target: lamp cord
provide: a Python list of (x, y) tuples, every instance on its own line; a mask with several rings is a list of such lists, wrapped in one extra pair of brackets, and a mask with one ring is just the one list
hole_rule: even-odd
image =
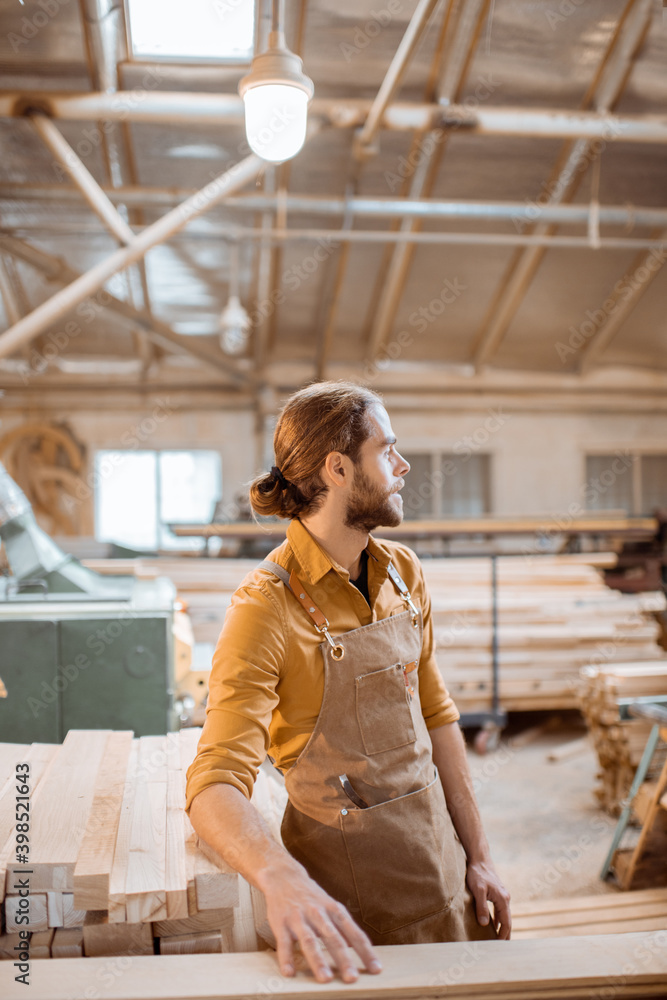
[(272, 0), (272, 32), (280, 32), (284, 31), (284, 0)]

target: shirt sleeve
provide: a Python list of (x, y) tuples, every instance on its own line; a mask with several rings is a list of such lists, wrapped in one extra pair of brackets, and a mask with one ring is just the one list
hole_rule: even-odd
[(418, 670), (419, 682), (419, 690), (423, 716), (429, 730), (457, 721), (460, 717), (459, 710), (448, 692), (435, 656), (435, 646), (430, 593), (424, 579), (421, 564), (417, 561), (419, 578), (418, 582), (423, 622), (423, 646)]
[(258, 769), (265, 758), (270, 744), (269, 727), (273, 711), (279, 700), (276, 692), (281, 666), (285, 660), (287, 631), (275, 601), (260, 587), (245, 587), (235, 593), (227, 612), (213, 658), (205, 722), (195, 758), (188, 769), (186, 779), (186, 812), (190, 809), (194, 797), (207, 786), (220, 782), (233, 785), (250, 798)]

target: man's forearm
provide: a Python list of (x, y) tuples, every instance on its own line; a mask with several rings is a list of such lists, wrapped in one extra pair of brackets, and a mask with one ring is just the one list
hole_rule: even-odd
[(440, 727), (429, 732), (433, 747), (433, 759), (438, 769), (449, 811), (457, 833), (470, 862), (488, 861), (490, 857), (490, 849), (484, 833), (473, 787), (462, 734), (459, 725), (455, 722)]
[(467, 856), (467, 870), (466, 881), (474, 897), (478, 922), (482, 925), (488, 924), (490, 918), (489, 903), (493, 903), (494, 913), (493, 921), (500, 939), (509, 939), (511, 931), (510, 896), (496, 872), (490, 856), (489, 846), (483, 830), (466, 755), (464, 740), (457, 722), (430, 731), (433, 748), (433, 757), (438, 770), (445, 794), (449, 813)]
[(198, 835), (250, 883), (265, 892), (268, 875), (277, 871), (304, 874), (303, 868), (272, 835), (268, 826), (259, 812), (238, 788), (232, 785), (220, 782), (206, 787), (194, 798), (190, 811), (191, 822)]
[(274, 839), (260, 814), (240, 790), (226, 783), (216, 783), (205, 788), (193, 799), (189, 817), (198, 835), (249, 882), (265, 894), (269, 923), (274, 933), (280, 969), (284, 975), (293, 975), (295, 971), (293, 948), (296, 941), (319, 982), (325, 982), (334, 977), (329, 962), (320, 947), (323, 942), (345, 982), (354, 982), (359, 975), (351, 949), (360, 957), (369, 972), (379, 973), (381, 965), (367, 937), (355, 923), (344, 906), (332, 898), (311, 879), (306, 870)]

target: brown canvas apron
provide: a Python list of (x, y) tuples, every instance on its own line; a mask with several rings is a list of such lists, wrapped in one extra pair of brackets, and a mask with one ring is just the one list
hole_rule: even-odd
[(294, 574), (267, 560), (261, 565), (281, 578), (326, 639), (320, 646), (324, 661), (324, 691), (320, 714), (305, 749), (284, 777), (289, 798), (281, 829), (284, 846), (326, 892), (343, 904), (375, 944), (417, 943), (496, 937), (491, 922), (485, 929), (476, 922), (471, 896), (465, 885), (466, 858), (447, 809), (442, 785), (432, 759), (432, 746), (420, 707), (417, 670), (422, 644), (422, 619), (396, 569), (390, 563), (388, 573), (409, 610), (331, 638), (327, 620)]

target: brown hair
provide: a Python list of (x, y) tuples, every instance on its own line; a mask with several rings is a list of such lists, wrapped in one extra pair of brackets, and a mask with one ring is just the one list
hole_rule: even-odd
[(373, 391), (352, 382), (330, 381), (314, 383), (295, 393), (288, 399), (279, 416), (273, 441), (276, 464), (280, 477), (271, 473), (261, 475), (250, 484), (249, 498), (253, 509), (258, 515), (294, 518), (314, 512), (323, 502), (327, 489), (319, 474), (327, 455), (333, 451), (338, 451), (357, 461), (360, 448), (370, 434), (367, 411), (371, 406), (382, 403), (381, 397)]

